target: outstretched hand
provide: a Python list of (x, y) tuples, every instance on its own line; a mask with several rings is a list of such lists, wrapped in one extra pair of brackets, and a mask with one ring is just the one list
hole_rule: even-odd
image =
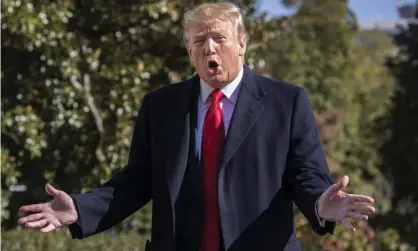
[(30, 215), (23, 217), (18, 220), (18, 223), (23, 225), (29, 228), (41, 228), (40, 232), (49, 232), (59, 228), (67, 226), (75, 222), (78, 218), (77, 212), (74, 205), (72, 198), (66, 193), (60, 190), (56, 189), (49, 184), (46, 184), (45, 189), (47, 193), (53, 196), (53, 200), (46, 203), (29, 205), (21, 206), (20, 211), (24, 212), (28, 212), (35, 213)]
[(368, 196), (353, 194), (348, 194), (342, 191), (341, 190), (347, 186), (349, 181), (349, 176), (344, 176), (339, 182), (333, 185), (326, 190), (320, 197), (317, 206), (317, 210), (319, 217), (325, 220), (330, 221), (342, 223), (348, 228), (354, 231), (356, 231), (352, 224), (348, 221), (348, 217), (349, 218), (360, 220), (368, 220), (368, 215), (375, 212), (375, 208), (373, 207), (374, 199)]

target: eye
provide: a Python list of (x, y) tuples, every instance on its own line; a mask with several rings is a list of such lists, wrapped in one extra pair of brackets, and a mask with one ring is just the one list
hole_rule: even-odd
[(200, 44), (204, 43), (205, 40), (203, 39), (198, 39), (194, 41), (194, 44)]
[(217, 42), (218, 41), (222, 41), (221, 42), (226, 40), (226, 37), (224, 36), (220, 36), (216, 37)]

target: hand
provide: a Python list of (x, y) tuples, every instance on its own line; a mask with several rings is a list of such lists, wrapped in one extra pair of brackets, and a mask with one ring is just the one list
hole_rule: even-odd
[(61, 227), (67, 226), (75, 222), (78, 218), (77, 212), (74, 205), (72, 198), (66, 193), (62, 191), (58, 190), (51, 186), (48, 183), (45, 187), (46, 192), (54, 197), (52, 201), (46, 203), (40, 204), (27, 205), (20, 208), (20, 211), (25, 212), (32, 212), (36, 213), (25, 217), (19, 218), (18, 223), (23, 225), (29, 228), (41, 228), (40, 232), (48, 232), (52, 231)]
[(373, 208), (374, 199), (368, 196), (352, 194), (348, 194), (342, 191), (341, 190), (347, 186), (349, 181), (349, 176), (344, 176), (339, 182), (333, 185), (326, 190), (319, 198), (317, 206), (318, 216), (325, 220), (342, 223), (348, 228), (354, 231), (356, 230), (348, 220), (348, 218), (351, 218), (359, 220), (368, 220), (368, 214), (376, 212), (374, 206)]

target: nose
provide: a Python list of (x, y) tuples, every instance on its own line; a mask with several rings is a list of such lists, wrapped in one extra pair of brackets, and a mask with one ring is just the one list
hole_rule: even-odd
[(206, 55), (211, 55), (215, 54), (216, 50), (216, 44), (213, 40), (209, 38), (206, 42), (205, 45), (204, 49), (205, 49), (204, 51)]

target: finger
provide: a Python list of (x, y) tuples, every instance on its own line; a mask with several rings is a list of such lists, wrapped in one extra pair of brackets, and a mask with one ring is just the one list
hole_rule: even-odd
[(48, 223), (49, 222), (45, 219), (42, 219), (42, 220), (30, 222), (27, 222), (25, 225), (25, 227), (34, 228), (40, 228), (45, 227)]
[(36, 214), (31, 215), (24, 217), (20, 218), (18, 221), (19, 224), (24, 224), (28, 222), (36, 221), (40, 220), (44, 218), (44, 214), (42, 213), (38, 213)]
[(352, 202), (351, 205), (354, 206), (354, 205), (357, 206), (373, 206), (374, 203), (366, 202)]
[(351, 211), (364, 214), (368, 214), (375, 213), (376, 210), (375, 207), (374, 207), (369, 204), (353, 204), (355, 205), (351, 205), (347, 208)]
[(349, 181), (349, 177), (345, 175), (345, 176), (342, 177), (341, 180), (332, 186), (333, 190), (335, 193), (341, 190), (347, 186)]
[(59, 195), (60, 191), (56, 189), (51, 185), (48, 182), (45, 187), (46, 192), (50, 195), (54, 196), (55, 197)]
[(353, 194), (349, 194), (347, 198), (350, 203), (361, 202), (370, 203), (374, 203), (374, 199), (373, 198), (369, 196)]
[(355, 212), (350, 212), (349, 211), (348, 216), (351, 218), (359, 220), (368, 220), (368, 216), (366, 215)]
[(47, 204), (43, 203), (41, 204), (35, 204), (22, 206), (20, 209), (21, 212), (39, 212), (43, 211), (46, 205)]
[(41, 232), (46, 233), (54, 230), (57, 228), (52, 224), (50, 224), (40, 230)]
[(355, 227), (349, 222), (347, 218), (344, 218), (342, 222), (345, 226), (347, 228), (353, 231), (356, 231)]

